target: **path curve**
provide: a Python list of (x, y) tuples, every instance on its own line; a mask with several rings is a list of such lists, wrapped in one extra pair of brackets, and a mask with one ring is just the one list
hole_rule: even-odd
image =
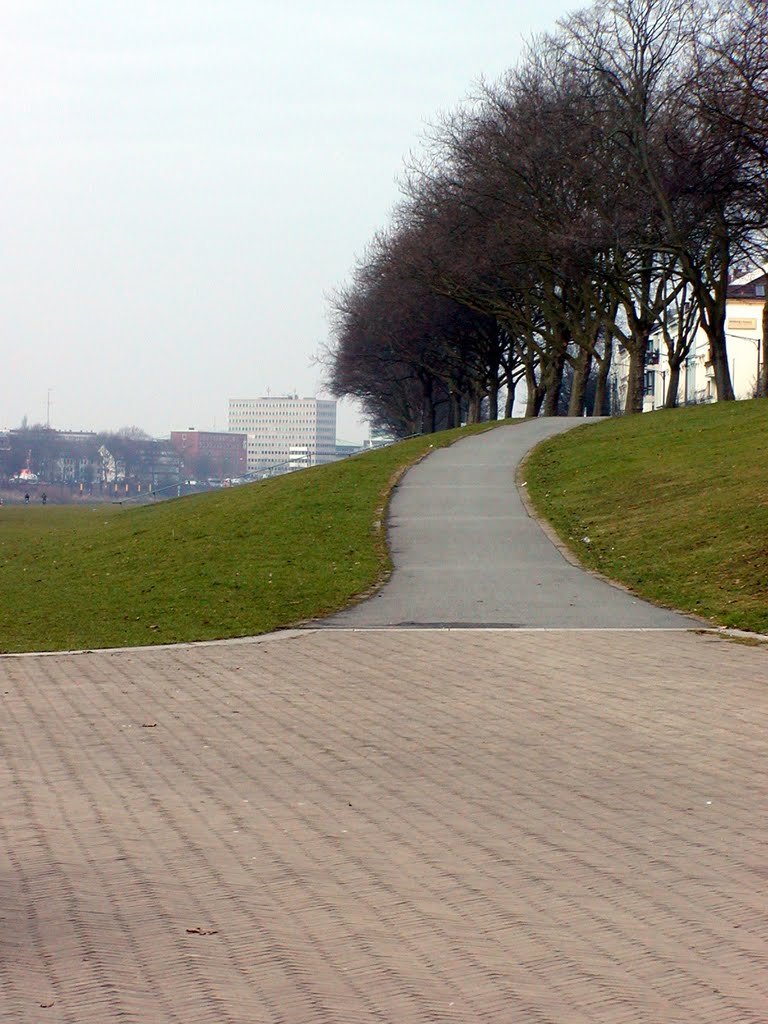
[(647, 603), (569, 563), (525, 510), (515, 483), (516, 470), (525, 455), (543, 439), (595, 420), (569, 418), (538, 418), (466, 438), (448, 448), (437, 450), (407, 473), (393, 494), (388, 525), (394, 572), (387, 584), (373, 597), (324, 621), (325, 627), (448, 626), (454, 625), (568, 628), (689, 628), (701, 624), (680, 614)]

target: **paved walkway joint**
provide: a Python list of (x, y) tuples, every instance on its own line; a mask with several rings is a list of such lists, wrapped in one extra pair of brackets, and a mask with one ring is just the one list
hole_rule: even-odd
[(687, 632), (483, 630), (307, 631), (277, 642), (0, 660), (3, 860), (0, 881), (0, 1019), (18, 1024), (166, 1024), (509, 1022), (565, 1024), (759, 1024), (768, 1008), (768, 926), (765, 915), (767, 651)]

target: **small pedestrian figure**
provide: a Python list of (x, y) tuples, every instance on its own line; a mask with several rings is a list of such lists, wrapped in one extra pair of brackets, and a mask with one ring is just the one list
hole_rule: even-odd
[(47, 502), (47, 496), (46, 492), (43, 492), (41, 496), (41, 500), (43, 505), (45, 506)]
[(25, 504), (29, 504), (30, 498), (30, 496), (28, 492), (24, 494), (24, 502)]

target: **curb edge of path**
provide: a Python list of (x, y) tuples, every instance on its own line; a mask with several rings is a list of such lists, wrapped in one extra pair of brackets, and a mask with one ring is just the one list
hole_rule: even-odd
[(519, 420), (508, 423), (500, 421), (488, 423), (485, 429), (479, 430), (474, 434), (457, 437), (446, 446), (436, 449), (430, 448), (419, 455), (411, 462), (395, 470), (388, 482), (388, 488), (384, 502), (376, 511), (376, 518), (373, 523), (373, 530), (380, 540), (387, 564), (383, 567), (378, 578), (365, 590), (352, 596), (344, 606), (324, 615), (300, 621), (287, 628), (303, 629), (324, 628), (320, 625), (325, 621), (352, 609), (374, 597), (390, 580), (394, 571), (389, 541), (389, 511), (396, 490), (405, 475), (435, 452), (446, 450), (471, 437), (480, 436), (499, 427), (516, 425), (525, 421)]
[[(5, 659), (73, 655), (133, 653), (237, 644), (256, 644), (274, 640), (294, 639), (299, 636), (305, 636), (317, 629), (324, 620), (352, 608), (374, 596), (389, 580), (393, 571), (387, 531), (390, 504), (396, 489), (405, 474), (435, 451), (430, 447), (411, 462), (398, 468), (390, 476), (383, 502), (376, 510), (371, 528), (379, 540), (386, 562), (382, 568), (379, 577), (364, 591), (355, 595), (342, 607), (323, 616), (293, 622), (265, 633), (205, 640), (172, 642), (164, 644), (148, 644), (125, 647), (100, 647), (34, 651), (0, 652), (0, 663)], [(525, 421), (520, 420), (505, 424), (502, 420), (489, 424), (469, 437), (482, 434), (501, 426), (511, 426)], [(467, 438), (458, 436), (444, 448), (448, 448)]]
[[(700, 624), (708, 630), (723, 631), (728, 628), (717, 625), (700, 615), (654, 601), (640, 594), (621, 582), (607, 576), (598, 570), (585, 566), (570, 546), (565, 542), (548, 521), (538, 513), (527, 491), (527, 482), (523, 479), (529, 458), (548, 438), (529, 450), (517, 466), (514, 482), (526, 515), (536, 523), (548, 539), (568, 563), (589, 575), (627, 594), (657, 607), (671, 611), (691, 619)], [(748, 634), (757, 637), (762, 634)]]
[(293, 626), (288, 626), (264, 633), (244, 636), (160, 644), (152, 644), (124, 647), (100, 647), (67, 649), (43, 651), (5, 652), (0, 653), (0, 663), (7, 659), (46, 658), (61, 656), (71, 656), (133, 654), (214, 647), (222, 647), (236, 645), (255, 645), (278, 640), (292, 640), (310, 633), (314, 630)]

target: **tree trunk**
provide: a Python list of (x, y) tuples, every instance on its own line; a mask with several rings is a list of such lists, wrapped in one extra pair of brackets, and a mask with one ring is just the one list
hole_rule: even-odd
[(718, 303), (718, 309), (712, 316), (702, 320), (702, 325), (708, 337), (709, 345), (709, 355), (714, 374), (718, 401), (731, 401), (735, 400), (728, 362), (725, 329), (725, 302)]
[(541, 401), (543, 397), (543, 391), (536, 379), (535, 371), (532, 363), (527, 363), (525, 367), (525, 377), (527, 388), (527, 398), (525, 416), (527, 418), (537, 417), (541, 406)]
[(758, 384), (758, 394), (762, 397), (768, 397), (768, 299), (763, 305), (762, 324), (762, 332), (761, 361)]
[(542, 411), (543, 416), (548, 417), (557, 415), (565, 363), (565, 351), (559, 349), (552, 353), (547, 370), (545, 380), (545, 393)]
[(436, 412), (433, 394), (433, 383), (431, 378), (421, 380), (422, 388), (422, 405), (421, 428), (421, 433), (434, 433), (436, 429)]
[(498, 419), (499, 405), (499, 386), (497, 377), (490, 385), (488, 393), (488, 415), (489, 421), (494, 421)]
[(480, 406), (481, 402), (479, 396), (473, 393), (468, 400), (467, 417), (467, 424), (475, 424), (480, 422)]
[(678, 400), (681, 363), (676, 360), (670, 363), (669, 378), (664, 403), (664, 408), (674, 408), (678, 407)]
[(629, 353), (630, 357), (625, 412), (626, 414), (643, 413), (645, 357), (648, 341), (646, 337), (644, 346), (641, 341), (633, 345)]
[(713, 368), (718, 401), (732, 401), (736, 399), (732, 384), (728, 362), (725, 340), (717, 337), (711, 339), (710, 356)]
[(599, 367), (598, 372), (594, 399), (593, 416), (602, 416), (608, 414), (607, 403), (608, 399), (607, 392), (608, 379), (611, 366), (613, 349), (613, 340), (606, 342), (605, 352), (602, 358), (598, 360)]
[(586, 387), (592, 365), (592, 353), (585, 348), (578, 356), (573, 376), (568, 411), (568, 416), (579, 417), (583, 415), (584, 411)]
[(449, 405), (449, 410), (448, 414), (449, 420), (449, 428), (459, 427), (461, 423), (461, 396), (455, 391), (451, 391)]
[(504, 418), (507, 419), (511, 418), (514, 406), (515, 394), (515, 384), (511, 380), (507, 382), (504, 412)]
[(444, 429), (451, 429), (455, 426), (454, 415), (455, 406), (452, 394), (449, 393), (445, 415), (445, 425)]

